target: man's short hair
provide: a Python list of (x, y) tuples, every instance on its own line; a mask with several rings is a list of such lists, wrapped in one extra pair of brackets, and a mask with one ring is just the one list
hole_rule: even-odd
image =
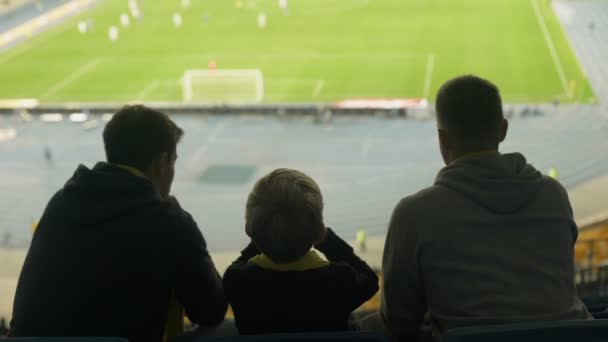
[(498, 137), (501, 123), (504, 117), (501, 97), (498, 89), (494, 84), (487, 80), (471, 75), (465, 75), (448, 81), (440, 88), (436, 100), (436, 111), (439, 128), (447, 132), (453, 137), (464, 144), (469, 145), (490, 141)]
[(124, 107), (116, 113), (104, 128), (103, 137), (107, 161), (110, 163), (127, 165), (145, 171), (156, 158), (162, 153), (174, 154), (178, 143), (183, 135), (183, 130), (174, 123), (166, 114), (141, 105)]
[(293, 169), (277, 169), (259, 180), (255, 185), (248, 198), (246, 209), (246, 224), (252, 238), (259, 250), (276, 262), (283, 263), (291, 262), (305, 255), (311, 248), (319, 236), (323, 223), (323, 199), (319, 188), (315, 181), (303, 173)]

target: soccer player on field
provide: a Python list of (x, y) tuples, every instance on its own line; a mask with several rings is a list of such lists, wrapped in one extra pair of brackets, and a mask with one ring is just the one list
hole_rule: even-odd
[(267, 18), (265, 13), (264, 12), (260, 12), (258, 16), (258, 27), (261, 29), (265, 29), (267, 25)]
[(208, 63), (208, 70), (211, 72), (215, 72), (217, 69), (217, 65), (215, 61), (214, 60), (210, 60)]
[(289, 9), (288, 0), (279, 0), (279, 8), (283, 11), (284, 15), (288, 15), (289, 13)]

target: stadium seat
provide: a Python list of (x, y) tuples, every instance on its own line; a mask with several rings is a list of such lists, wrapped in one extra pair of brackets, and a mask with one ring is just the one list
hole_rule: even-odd
[(600, 296), (596, 297), (590, 297), (581, 299), (586, 306), (588, 310), (593, 316), (596, 319), (608, 319), (608, 297), (604, 296)]
[(345, 342), (349, 341), (360, 342), (389, 342), (388, 338), (384, 335), (379, 333), (363, 332), (321, 332), (319, 333), (305, 333), (283, 334), (255, 335), (247, 335), (227, 337), (199, 337), (190, 341), (195, 342), (283, 342), (302, 342), (309, 341), (332, 342)]
[(17, 338), (10, 338), (6, 341), (17, 342), (130, 342), (126, 339), (121, 337), (21, 337)]
[(608, 320), (578, 320), (572, 321), (532, 322), (513, 324), (456, 328), (449, 331), (443, 337), (442, 342), (510, 342), (514, 341), (521, 342), (567, 342), (565, 341), (589, 342), (608, 341)]
[(587, 308), (589, 312), (593, 314), (593, 313), (606, 311), (608, 308), (608, 297), (602, 296), (598, 296), (594, 297), (590, 297), (582, 298), (581, 299)]

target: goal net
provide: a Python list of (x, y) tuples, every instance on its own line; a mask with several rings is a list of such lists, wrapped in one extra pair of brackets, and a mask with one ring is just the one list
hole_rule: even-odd
[(183, 96), (184, 102), (191, 103), (249, 103), (262, 102), (264, 95), (264, 87), (263, 76), (261, 70), (255, 69), (220, 69), (214, 70), (210, 69), (208, 70), (187, 70), (182, 78)]

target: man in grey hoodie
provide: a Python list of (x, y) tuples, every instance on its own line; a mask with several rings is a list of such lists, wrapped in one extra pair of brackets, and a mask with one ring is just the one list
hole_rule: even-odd
[(440, 88), (436, 101), (437, 122), (440, 148), (446, 166), (439, 171), (434, 185), (401, 200), (392, 215), (383, 258), (383, 279), (384, 289), (380, 313), (385, 326), (392, 335), (401, 339), (416, 337), (426, 312), (430, 314), (434, 334), (440, 334), (454, 327), (537, 320), (586, 319), (589, 314), (577, 296), (574, 281), (573, 249), (578, 231), (566, 191), (557, 181), (543, 175), (526, 161), (522, 154), (500, 154), (497, 147), (506, 137), (508, 124), (503, 115), (501, 98), (497, 87), (488, 81), (474, 76), (463, 76), (449, 81)]

